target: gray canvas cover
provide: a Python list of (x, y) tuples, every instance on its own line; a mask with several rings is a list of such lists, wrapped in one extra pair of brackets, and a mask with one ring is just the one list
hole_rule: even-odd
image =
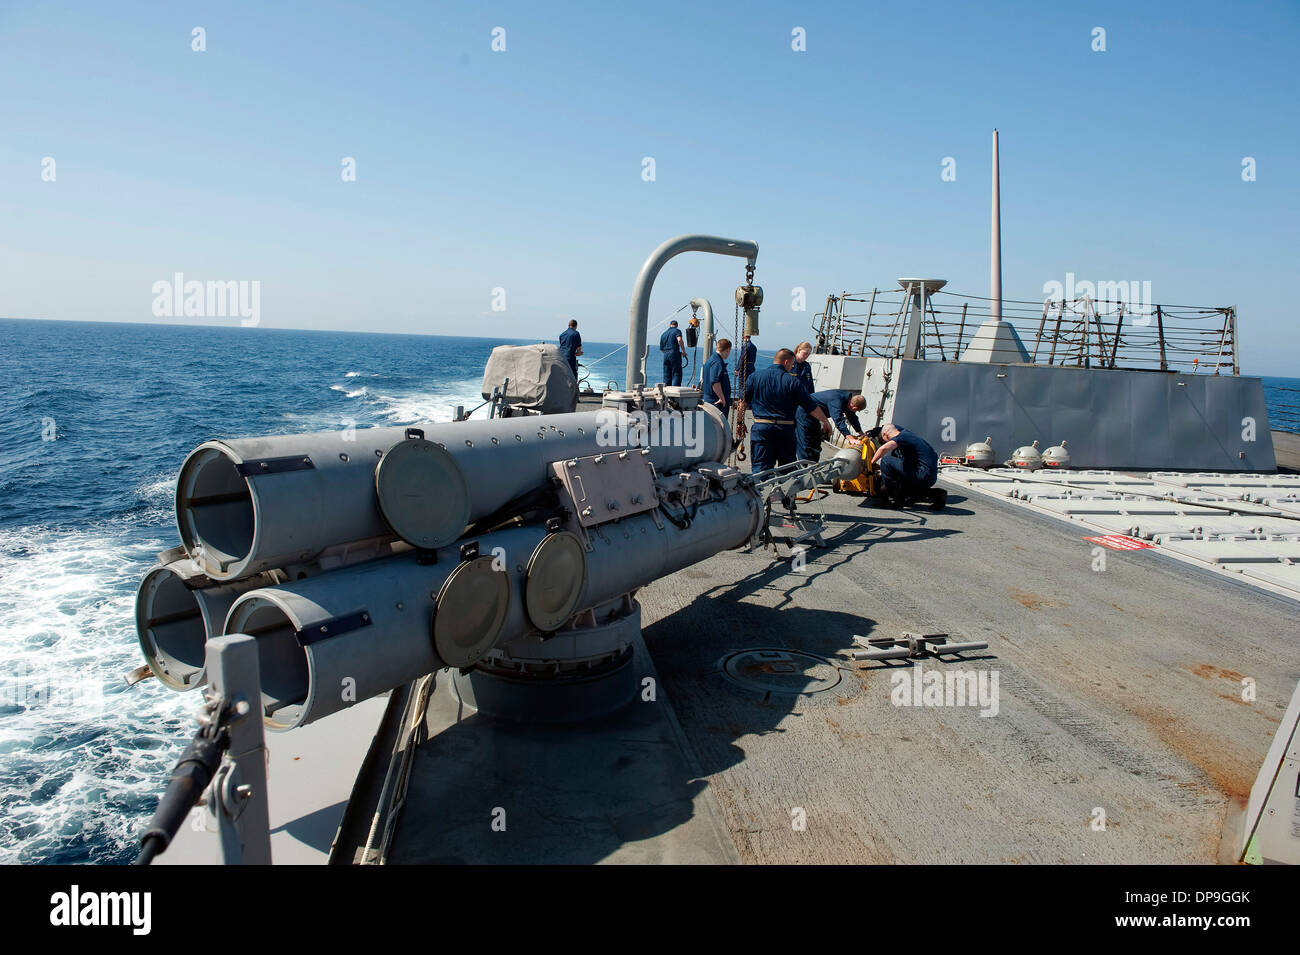
[(540, 414), (572, 413), (577, 405), (577, 383), (566, 361), (561, 355), (557, 346), (549, 343), (519, 346), (502, 345), (493, 349), (486, 365), (482, 386), (482, 398), (489, 399), (494, 389), (509, 380), (504, 395), (507, 404)]

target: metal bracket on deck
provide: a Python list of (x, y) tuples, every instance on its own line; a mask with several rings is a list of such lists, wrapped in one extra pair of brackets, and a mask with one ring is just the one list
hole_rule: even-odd
[[(206, 666), (212, 683), (205, 694), (210, 701), (229, 702), (229, 746), (206, 793), (206, 803), (216, 819), (223, 863), (270, 865), (271, 851), (266, 753), (260, 707), (252, 704), (261, 698), (258, 650), (255, 638), (240, 634), (214, 638), (207, 643)], [(199, 716), (202, 722), (207, 707)]]
[(168, 847), (195, 805), (206, 806), (217, 827), (223, 864), (271, 864), (266, 755), (260, 709), (252, 704), (261, 698), (258, 645), (251, 635), (230, 634), (207, 641), (205, 665), (211, 683), (203, 692), (204, 702), (196, 717), (200, 728), (173, 771), (169, 784), (142, 838), (138, 864), (148, 864)]
[(861, 649), (848, 651), (849, 656), (856, 660), (881, 660), (899, 658), (914, 658), (927, 655), (938, 656), (988, 648), (988, 642), (982, 641), (952, 642), (946, 633), (934, 633), (918, 634), (904, 632), (897, 638), (888, 637), (866, 638), (855, 635), (852, 642)]
[[(771, 543), (774, 549), (778, 543), (785, 543), (792, 551), (801, 544), (809, 541), (819, 548), (827, 546), (823, 537), (825, 526), (821, 516), (817, 514), (802, 514), (797, 511), (794, 498), (789, 495), (780, 496), (772, 495), (765, 502), (765, 516), (764, 527), (761, 533), (763, 544)], [(775, 535), (772, 531), (773, 527), (788, 527), (794, 528), (794, 534)], [(786, 509), (784, 514), (774, 512), (773, 503), (775, 498)]]
[[(797, 494), (802, 491), (816, 492), (820, 485), (831, 483), (841, 473), (842, 463), (833, 459), (817, 463), (804, 460), (782, 465), (751, 476), (753, 487), (764, 507), (764, 519), (750, 545), (751, 550), (756, 546), (784, 542), (793, 549), (807, 540), (819, 547), (826, 547), (823, 535), (825, 526), (821, 515), (813, 513), (800, 514), (797, 510)], [(773, 526), (787, 526), (794, 528), (794, 535), (776, 535), (772, 533)], [(784, 509), (785, 514), (774, 514), (774, 502)]]

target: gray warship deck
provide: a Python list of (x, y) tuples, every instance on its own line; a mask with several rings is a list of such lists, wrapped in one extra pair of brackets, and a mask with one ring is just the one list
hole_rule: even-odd
[[(1300, 673), (1296, 603), (1167, 559), (1155, 551), (1108, 552), (1105, 571), (1094, 572), (1092, 547), (1074, 526), (948, 485), (947, 510), (881, 510), (862, 498), (834, 494), (810, 507), (826, 515), (828, 547), (809, 549), (803, 571), (767, 552), (725, 552), (641, 590), (646, 672), (657, 675), (657, 696), (595, 726), (518, 727), (460, 709), (441, 681), (426, 718), (430, 738), (417, 749), (390, 860), (479, 862), (732, 861), (755, 863), (1209, 863), (1233, 858), (1238, 818)], [(916, 668), (998, 673), (997, 715), (981, 716), (979, 706), (894, 706), (891, 674)], [(855, 662), (842, 655), (856, 637), (898, 636), (907, 630), (989, 642), (988, 650), (919, 661)], [(768, 693), (723, 675), (721, 663), (736, 651), (760, 648), (787, 652), (763, 679), (803, 693)], [(1243, 700), (1243, 680), (1254, 680), (1255, 701)], [(506, 831), (491, 826), (497, 809), (505, 809)]]
[[(841, 529), (825, 551), (812, 551), (804, 575), (746, 554), (725, 554), (647, 588), (645, 637), (673, 707), (723, 810), (742, 861), (756, 862), (1214, 862), (1247, 796), (1300, 672), (1295, 603), (1225, 582), (1147, 552), (1109, 553), (1105, 572), (1091, 571), (1091, 547), (1070, 529), (994, 502), (969, 498), (952, 489), (947, 512), (881, 512), (853, 499), (835, 498), (827, 505), (828, 523)], [(715, 677), (714, 663), (731, 648), (776, 646), (828, 657), (851, 645), (852, 638), (934, 630), (991, 644), (965, 661), (921, 661), (924, 668), (987, 668), (999, 671), (1000, 704), (997, 716), (981, 717), (976, 708), (894, 707), (887, 664), (853, 665), (856, 693), (787, 705), (740, 696)], [(1242, 702), (1242, 678), (1257, 682), (1257, 702)], [(806, 832), (791, 827), (793, 808), (807, 810)], [(1105, 810), (1106, 831), (1091, 827), (1097, 807)]]
[(1279, 470), (1293, 472), (1300, 470), (1300, 435), (1286, 432), (1273, 431), (1271, 434), (1274, 445), (1276, 458)]

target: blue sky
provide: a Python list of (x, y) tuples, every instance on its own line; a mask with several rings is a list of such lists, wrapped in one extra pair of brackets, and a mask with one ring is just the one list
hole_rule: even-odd
[[(553, 338), (570, 315), (593, 340), (623, 340), (632, 283), (644, 257), (665, 238), (690, 231), (757, 240), (759, 282), (767, 289), (764, 346), (801, 338), (828, 292), (891, 285), (898, 275), (941, 275), (952, 290), (988, 294), (989, 132), (1001, 130), (1005, 296), (1036, 299), (1049, 280), (1150, 281), (1156, 302), (1238, 306), (1244, 372), (1300, 377), (1300, 342), (1289, 294), (1295, 286), (1300, 183), (1295, 47), (1300, 40), (1300, 4), (1279, 2), (1039, 3), (365, 3), (3, 3), (0, 13), (0, 316), (154, 322), (152, 284), (181, 271), (187, 278), (260, 281), (262, 326)], [(694, 254), (673, 260), (657, 283), (652, 320), (696, 295), (710, 296), (730, 326), (730, 293), (744, 276), (741, 261)], [(809, 311), (791, 311), (791, 288), (807, 288)], [(357, 181), (341, 181), (340, 161), (355, 156)], [(506, 51), (491, 51), (492, 28), (506, 28)], [(792, 28), (805, 28), (807, 52), (791, 50)], [(506, 288), (506, 311), (490, 310), (493, 288)], [(56, 159), (56, 181), (41, 181), (42, 158)], [(941, 181), (942, 158), (956, 159), (956, 181)], [(191, 50), (193, 27), (206, 29), (206, 52)], [(1106, 52), (1092, 51), (1092, 29), (1106, 29)], [(1245, 156), (1256, 159), (1257, 181), (1240, 178)], [(656, 181), (642, 181), (644, 156), (655, 157)]]

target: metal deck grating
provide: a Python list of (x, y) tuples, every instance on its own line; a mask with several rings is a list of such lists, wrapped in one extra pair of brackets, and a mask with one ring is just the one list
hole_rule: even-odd
[(941, 477), (966, 487), (1057, 518), (1078, 522), (1082, 527), (1112, 535), (1128, 535), (1150, 542), (1157, 551), (1187, 563), (1230, 576), (1254, 586), (1300, 600), (1300, 475), (1242, 475), (1153, 472), (1145, 474), (1104, 471), (1038, 471), (1030, 473), (1003, 468), (984, 471), (958, 466), (942, 467)]

